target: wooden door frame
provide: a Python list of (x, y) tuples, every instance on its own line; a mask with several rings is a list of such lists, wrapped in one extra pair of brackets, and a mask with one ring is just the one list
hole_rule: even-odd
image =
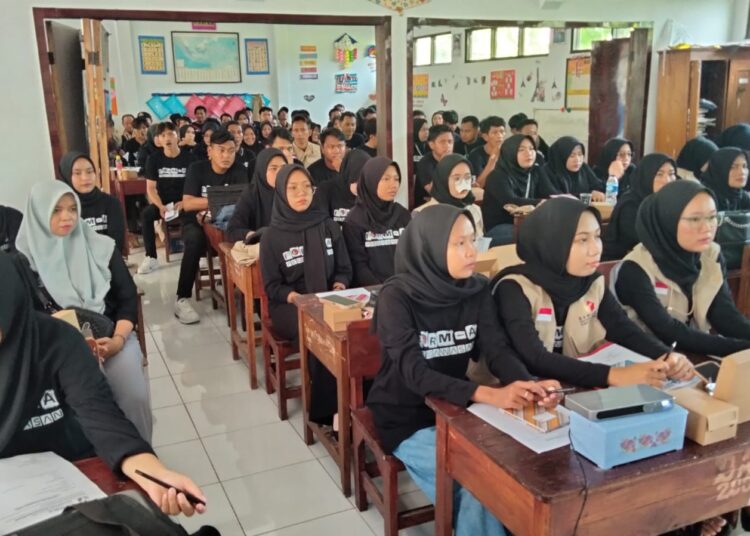
[(58, 122), (54, 99), (49, 60), (46, 44), (45, 21), (49, 19), (85, 19), (142, 21), (146, 20), (182, 22), (197, 21), (243, 23), (355, 26), (374, 26), (376, 34), (384, 44), (385, 50), (378, 50), (378, 64), (383, 64), (377, 71), (378, 76), (377, 87), (386, 90), (377, 92), (377, 100), (378, 116), (386, 120), (381, 123), (386, 126), (386, 153), (392, 156), (392, 65), (390, 45), (391, 39), (391, 16), (349, 16), (258, 13), (179, 11), (162, 11), (105, 9), (33, 7), (32, 9), (49, 135), (53, 157), (55, 173), (59, 174), (57, 163), (62, 156), (60, 145)]

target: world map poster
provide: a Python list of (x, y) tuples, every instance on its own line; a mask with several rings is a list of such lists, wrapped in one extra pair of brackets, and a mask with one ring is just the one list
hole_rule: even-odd
[(175, 78), (175, 83), (234, 83), (241, 82), (241, 65), (240, 60), (239, 37), (237, 33), (172, 32), (172, 43)]

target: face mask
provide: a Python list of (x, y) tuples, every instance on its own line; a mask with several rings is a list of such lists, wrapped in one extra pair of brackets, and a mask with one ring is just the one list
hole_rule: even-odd
[(461, 193), (472, 190), (471, 189), (471, 185), (472, 183), (470, 179), (464, 179), (457, 181), (455, 186), (457, 191)]

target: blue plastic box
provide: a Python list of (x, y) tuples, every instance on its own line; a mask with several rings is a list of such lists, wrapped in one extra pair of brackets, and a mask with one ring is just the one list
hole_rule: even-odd
[(596, 421), (589, 420), (577, 413), (570, 411), (570, 429), (572, 446), (578, 452), (601, 468), (605, 469), (683, 448), (688, 411), (676, 404), (671, 410), (654, 413), (645, 413)]

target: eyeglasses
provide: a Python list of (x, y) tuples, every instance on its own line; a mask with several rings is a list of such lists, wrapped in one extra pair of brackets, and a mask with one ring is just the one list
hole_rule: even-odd
[(287, 186), (287, 193), (295, 195), (299, 193), (309, 194), (311, 193), (315, 194), (316, 188), (308, 184), (302, 185), (291, 185)]
[(719, 226), (723, 223), (724, 217), (720, 214), (715, 214), (708, 216), (700, 216), (682, 217), (679, 219), (686, 222), (691, 229), (696, 230), (701, 229), (703, 222), (709, 227), (714, 228)]

